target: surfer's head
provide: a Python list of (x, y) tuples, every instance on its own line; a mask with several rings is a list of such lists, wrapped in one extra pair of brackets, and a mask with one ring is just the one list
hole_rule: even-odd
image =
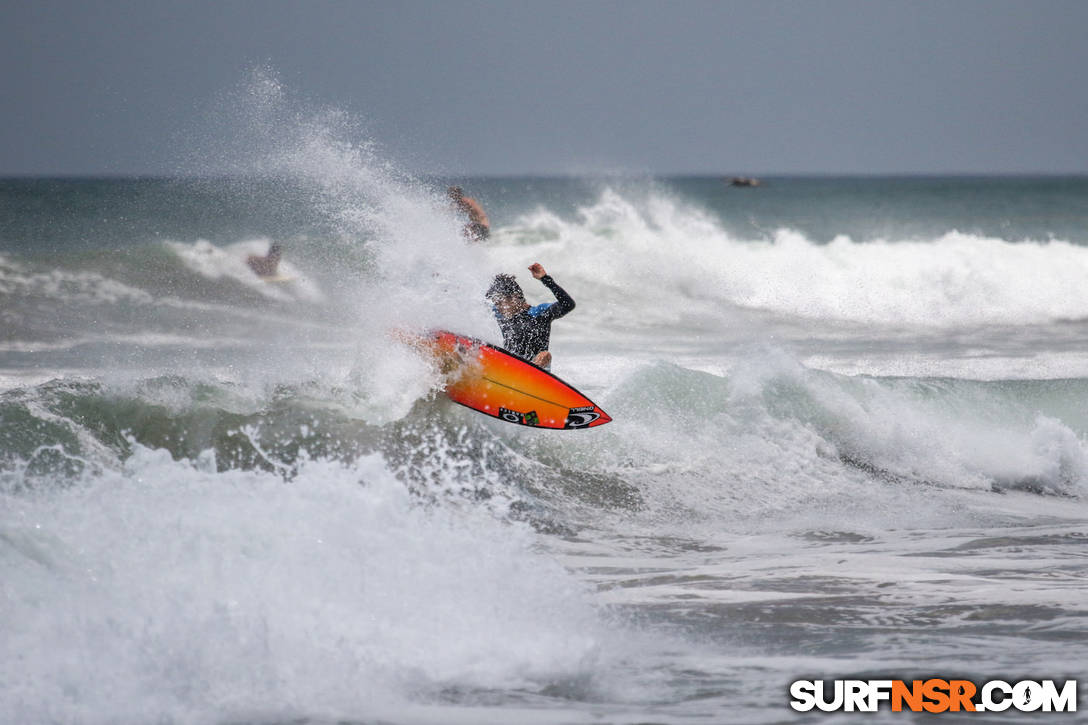
[(460, 201), (463, 197), (463, 191), (462, 187), (458, 186), (449, 186), (447, 193), (450, 198), (455, 201)]
[(492, 282), (485, 295), (488, 299), (494, 302), (501, 298), (515, 297), (520, 299), (524, 299), (524, 294), (522, 289), (513, 276), (508, 274), (498, 274), (493, 278)]
[(523, 290), (512, 275), (506, 274), (499, 274), (494, 277), (491, 284), (486, 293), (486, 298), (505, 316), (510, 316), (526, 306)]

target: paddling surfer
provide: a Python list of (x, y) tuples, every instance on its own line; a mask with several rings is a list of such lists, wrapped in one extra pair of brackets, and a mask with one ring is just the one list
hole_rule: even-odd
[(278, 271), (278, 267), (282, 254), (282, 248), (280, 244), (276, 243), (272, 243), (266, 256), (252, 255), (247, 257), (246, 263), (258, 277), (265, 278), (274, 277)]
[(575, 308), (575, 302), (546, 272), (541, 263), (534, 263), (528, 268), (534, 278), (541, 281), (555, 296), (556, 302), (530, 306), (525, 299), (523, 290), (512, 275), (504, 274), (496, 275), (485, 296), (492, 302), (495, 315), (503, 335), (504, 347), (510, 352), (546, 369), (550, 367), (552, 356), (549, 350), (551, 322), (564, 316)]

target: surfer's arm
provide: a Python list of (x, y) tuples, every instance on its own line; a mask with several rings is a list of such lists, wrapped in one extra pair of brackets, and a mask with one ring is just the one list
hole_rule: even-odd
[(490, 227), (489, 219), (480, 204), (474, 199), (465, 197), (463, 201), (470, 220), (473, 223), (481, 224), (486, 227)]
[(565, 315), (575, 308), (575, 302), (566, 291), (557, 284), (550, 275), (545, 275), (539, 279), (556, 297), (557, 302), (549, 306), (547, 313), (550, 319), (556, 319)]

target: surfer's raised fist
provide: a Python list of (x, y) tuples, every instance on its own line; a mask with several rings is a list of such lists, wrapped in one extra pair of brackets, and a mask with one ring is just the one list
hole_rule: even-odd
[(534, 263), (528, 268), (534, 278), (539, 280), (543, 278), (547, 274), (543, 266), (539, 263)]

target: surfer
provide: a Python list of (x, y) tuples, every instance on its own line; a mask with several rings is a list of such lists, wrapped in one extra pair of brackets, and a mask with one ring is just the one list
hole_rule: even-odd
[(473, 198), (464, 196), (463, 189), (458, 186), (450, 186), (447, 194), (459, 210), (467, 214), (469, 219), (463, 230), (464, 236), (471, 241), (482, 241), (490, 236), (490, 221), (479, 203)]
[(551, 322), (564, 316), (575, 308), (575, 302), (546, 272), (541, 263), (534, 263), (528, 268), (534, 278), (541, 281), (555, 296), (556, 302), (530, 306), (525, 299), (523, 290), (512, 275), (504, 274), (496, 275), (485, 296), (492, 302), (496, 317), (503, 335), (504, 347), (510, 352), (546, 369), (550, 367), (552, 358), (549, 348)]
[(282, 255), (282, 248), (280, 244), (276, 243), (272, 243), (266, 256), (252, 255), (248, 256), (246, 262), (256, 275), (263, 278), (273, 277), (277, 274), (279, 261)]

